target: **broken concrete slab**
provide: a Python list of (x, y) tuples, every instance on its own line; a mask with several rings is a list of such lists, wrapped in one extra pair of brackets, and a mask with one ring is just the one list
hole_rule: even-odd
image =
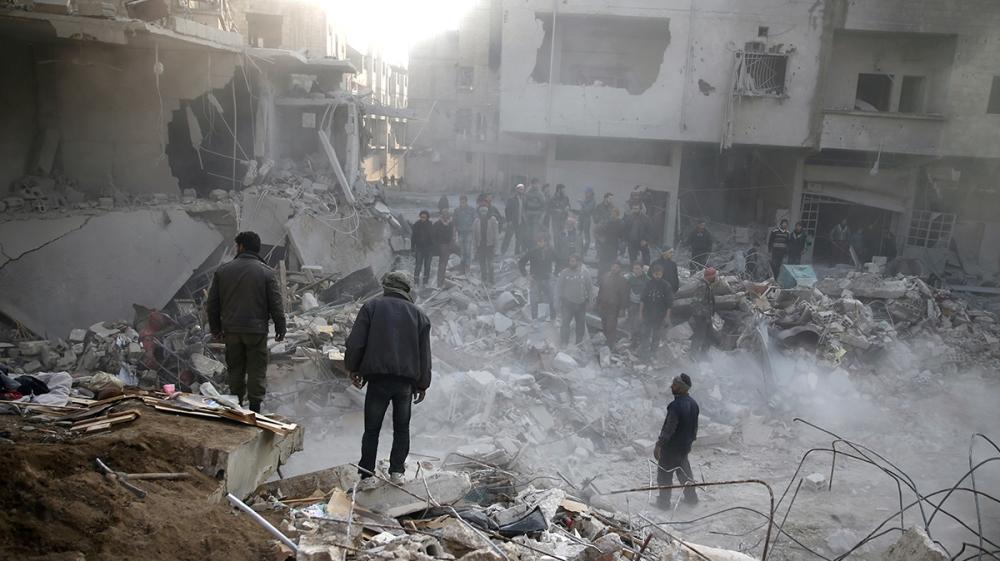
[(242, 499), (246, 498), (265, 481), (275, 474), (280, 466), (295, 452), (303, 449), (304, 429), (300, 426), (284, 436), (254, 427), (223, 425), (227, 428), (224, 432), (220, 429), (218, 438), (206, 443), (199, 451), (201, 457), (196, 459), (203, 472), (225, 482), (212, 499), (222, 500), (227, 492)]
[(380, 291), (381, 286), (371, 266), (354, 271), (333, 283), (330, 287), (322, 291), (317, 295), (320, 301), (327, 303), (340, 303), (359, 299)]
[(693, 335), (693, 329), (688, 322), (684, 322), (670, 328), (666, 333), (667, 339), (673, 341), (681, 341), (690, 339)]
[(385, 242), (390, 236), (390, 228), (386, 223), (372, 217), (362, 217), (358, 219), (356, 231), (350, 231), (349, 222), (333, 217), (323, 219), (307, 214), (299, 214), (287, 222), (286, 226), (293, 254), (298, 260), (298, 264), (321, 265), (326, 274), (339, 274), (345, 276), (355, 271), (359, 264), (366, 263), (371, 266), (373, 274), (377, 278), (389, 270), (394, 258), (392, 250)]
[(318, 491), (326, 493), (335, 488), (345, 489), (351, 489), (360, 479), (355, 467), (345, 464), (263, 484), (252, 493), (252, 497), (264, 497), (271, 495), (278, 497), (291, 498), (309, 497)]
[(559, 352), (553, 359), (553, 366), (559, 370), (565, 372), (570, 372), (580, 367), (579, 365), (573, 357), (563, 352)]
[(132, 303), (158, 309), (164, 307), (224, 238), (214, 226), (195, 219), (183, 210), (144, 209), (55, 219), (34, 218), (8, 221), (0, 225), (0, 237), (6, 257), (0, 260), (0, 309), (8, 316), (21, 322), (35, 333), (63, 335), (73, 326), (88, 325), (110, 318), (133, 317)]
[(499, 333), (504, 333), (508, 331), (513, 325), (513, 321), (505, 315), (499, 312), (496, 312), (493, 317), (493, 325), (495, 330)]
[(262, 244), (278, 246), (285, 246), (285, 224), (293, 213), (293, 207), (290, 199), (260, 194), (255, 188), (242, 192), (242, 203), (240, 207), (240, 229), (253, 231), (259, 234)]
[(423, 476), (419, 479), (404, 483), (398, 487), (386, 483), (373, 489), (356, 491), (356, 503), (366, 509), (392, 517), (398, 517), (427, 508), (429, 503), (427, 499), (431, 498), (440, 504), (451, 504), (463, 498), (472, 488), (468, 474), (443, 471), (438, 471)]
[(896, 543), (891, 546), (880, 559), (884, 561), (944, 561), (949, 558), (946, 552), (939, 546), (933, 542), (924, 530), (916, 527), (911, 527), (906, 530)]

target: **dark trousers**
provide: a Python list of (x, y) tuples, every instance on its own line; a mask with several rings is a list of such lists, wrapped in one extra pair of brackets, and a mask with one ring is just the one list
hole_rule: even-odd
[(225, 349), (225, 356), (228, 372), (228, 381), (230, 392), (234, 395), (243, 403), (245, 398), (252, 404), (256, 404), (258, 409), (266, 394), (266, 374), (268, 359), (267, 334), (226, 333), (224, 337)]
[(588, 253), (591, 245), (591, 221), (580, 219), (580, 227), (582, 234), (584, 243), (583, 246), (583, 252), (581, 256), (581, 260)]
[(618, 324), (620, 312), (620, 308), (607, 306), (608, 307), (602, 307), (600, 311), (602, 323), (602, 330), (610, 348), (614, 349), (618, 340)]
[(689, 270), (693, 273), (708, 266), (709, 253), (699, 253), (693, 255), (690, 262), (689, 266)]
[(438, 288), (443, 287), (445, 281), (447, 268), (452, 250), (452, 244), (451, 243), (440, 246), (438, 254), (437, 283)]
[(562, 306), (560, 333), (560, 340), (563, 346), (568, 344), (570, 332), (570, 322), (575, 320), (576, 344), (580, 344), (584, 339), (586, 327), (586, 314), (587, 302), (578, 303), (580, 304), (563, 301)]
[(547, 319), (551, 320), (554, 316), (554, 309), (552, 280), (548, 278), (544, 279), (539, 279), (531, 278), (529, 297), (529, 303), (531, 310), (531, 316), (533, 320), (538, 319), (538, 310), (539, 304), (543, 302), (548, 304), (548, 310)]
[[(695, 482), (690, 465), (687, 452), (683, 453), (665, 450), (661, 452), (657, 481), (659, 486), (668, 486), (673, 485), (674, 474), (677, 475), (678, 483), (684, 485)], [(671, 489), (660, 489), (657, 503), (662, 507), (669, 507), (671, 502)], [(696, 488), (692, 486), (686, 486), (684, 489), (685, 503), (698, 503)]]
[(785, 251), (781, 250), (772, 250), (771, 255), (771, 260), (770, 264), (772, 273), (775, 279), (777, 279), (780, 273), (780, 270), (785, 258)]
[(494, 246), (482, 246), (477, 249), (481, 279), (484, 284), (491, 286), (494, 282), (494, 270), (493, 266)]
[(433, 251), (429, 249), (420, 249), (414, 248), (413, 252), (415, 259), (414, 283), (421, 283), (421, 270), (422, 272), (422, 281), (425, 285), (429, 280), (432, 256), (433, 256)]
[[(409, 451), (409, 428), (413, 390), (412, 385), (407, 381), (374, 378), (368, 385), (364, 408), (364, 431), (362, 439), (362, 456), (358, 466), (371, 472), (375, 471), (380, 432), (389, 404), (392, 404), (393, 439), (390, 455), (389, 473), (403, 473), (405, 469), (405, 461)], [(363, 478), (368, 474), (362, 473)]]
[(692, 317), (691, 324), (693, 330), (691, 351), (693, 355), (700, 356), (704, 354), (710, 347), (714, 338), (714, 329), (712, 325), (711, 318), (706, 318)]
[(632, 264), (639, 260), (640, 256), (644, 265), (650, 265), (650, 250), (648, 244), (643, 246), (637, 241), (628, 243), (628, 255), (630, 264)]
[(797, 265), (801, 264), (801, 253), (789, 253), (787, 259), (787, 263), (791, 265)]
[(660, 342), (663, 325), (662, 319), (658, 321), (648, 321), (644, 319), (641, 328), (639, 342), (639, 351), (643, 354), (651, 356), (656, 352), (659, 346)]

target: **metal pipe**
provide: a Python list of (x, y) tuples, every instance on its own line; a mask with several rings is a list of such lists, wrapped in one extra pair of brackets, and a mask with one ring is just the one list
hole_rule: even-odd
[(241, 500), (230, 493), (227, 493), (226, 497), (233, 506), (241, 510), (247, 514), (270, 534), (292, 550), (296, 555), (298, 552), (298, 547), (294, 542), (282, 533), (269, 522), (252, 509)]

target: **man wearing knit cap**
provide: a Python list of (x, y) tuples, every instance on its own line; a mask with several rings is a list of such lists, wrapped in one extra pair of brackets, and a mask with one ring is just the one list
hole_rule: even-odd
[[(692, 444), (697, 438), (699, 407), (696, 401), (688, 395), (692, 385), (691, 377), (683, 373), (673, 379), (671, 389), (674, 398), (667, 409), (667, 413), (653, 454), (658, 462), (658, 486), (673, 486), (673, 475), (677, 474), (679, 483), (685, 485), (694, 481), (688, 457)], [(666, 509), (671, 509), (671, 489), (661, 489), (657, 502), (658, 507)], [(687, 504), (696, 504), (699, 500), (694, 486), (684, 486), (684, 499)]]
[(715, 311), (715, 300), (712, 285), (717, 277), (716, 268), (708, 267), (704, 271), (702, 276), (699, 280), (695, 294), (695, 299), (690, 322), (693, 330), (691, 352), (691, 356), (702, 356), (709, 348), (714, 338), (714, 330), (712, 321)]
[(361, 479), (369, 477), (375, 470), (379, 437), (384, 417), (391, 402), (393, 410), (393, 439), (390, 457), (389, 473), (393, 481), (401, 481), (409, 448), (409, 428), (411, 405), (422, 402), (431, 383), (430, 320), (412, 301), (410, 278), (405, 272), (395, 271), (386, 274), (382, 280), (384, 295), (366, 303), (359, 312), (346, 343), (345, 364), (354, 385), (360, 389), (368, 384), (364, 409), (364, 432), (362, 440), (362, 456), (359, 463)]

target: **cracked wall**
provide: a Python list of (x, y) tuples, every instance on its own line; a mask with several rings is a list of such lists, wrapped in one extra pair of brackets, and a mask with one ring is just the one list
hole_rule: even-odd
[[(504, 5), (501, 99), (501, 126), (504, 131), (521, 133), (599, 136), (705, 142), (720, 142), (727, 105), (731, 100), (734, 53), (747, 42), (758, 41), (762, 26), (772, 30), (772, 39), (763, 38), (766, 48), (778, 47), (784, 52), (790, 52), (786, 78), (787, 97), (740, 97), (733, 119), (733, 140), (793, 147), (809, 145), (813, 102), (819, 75), (823, 3), (811, 10), (809, 5), (781, 0), (751, 0), (737, 3), (730, 0), (639, 0), (628, 2), (612, 0), (567, 0), (555, 3), (553, 68), (561, 68), (559, 57), (560, 33), (570, 34), (567, 44), (587, 44), (588, 33), (575, 30), (572, 21), (605, 18), (615, 20), (639, 18), (666, 24), (668, 45), (643, 43), (643, 57), (631, 57), (640, 66), (647, 67), (651, 59), (659, 62), (654, 81), (647, 89), (610, 86), (593, 82), (589, 85), (539, 83), (536, 67), (545, 65), (546, 27), (544, 14), (553, 12), (553, 3), (543, 0), (507, 0)], [(571, 23), (560, 28), (560, 18)]]

